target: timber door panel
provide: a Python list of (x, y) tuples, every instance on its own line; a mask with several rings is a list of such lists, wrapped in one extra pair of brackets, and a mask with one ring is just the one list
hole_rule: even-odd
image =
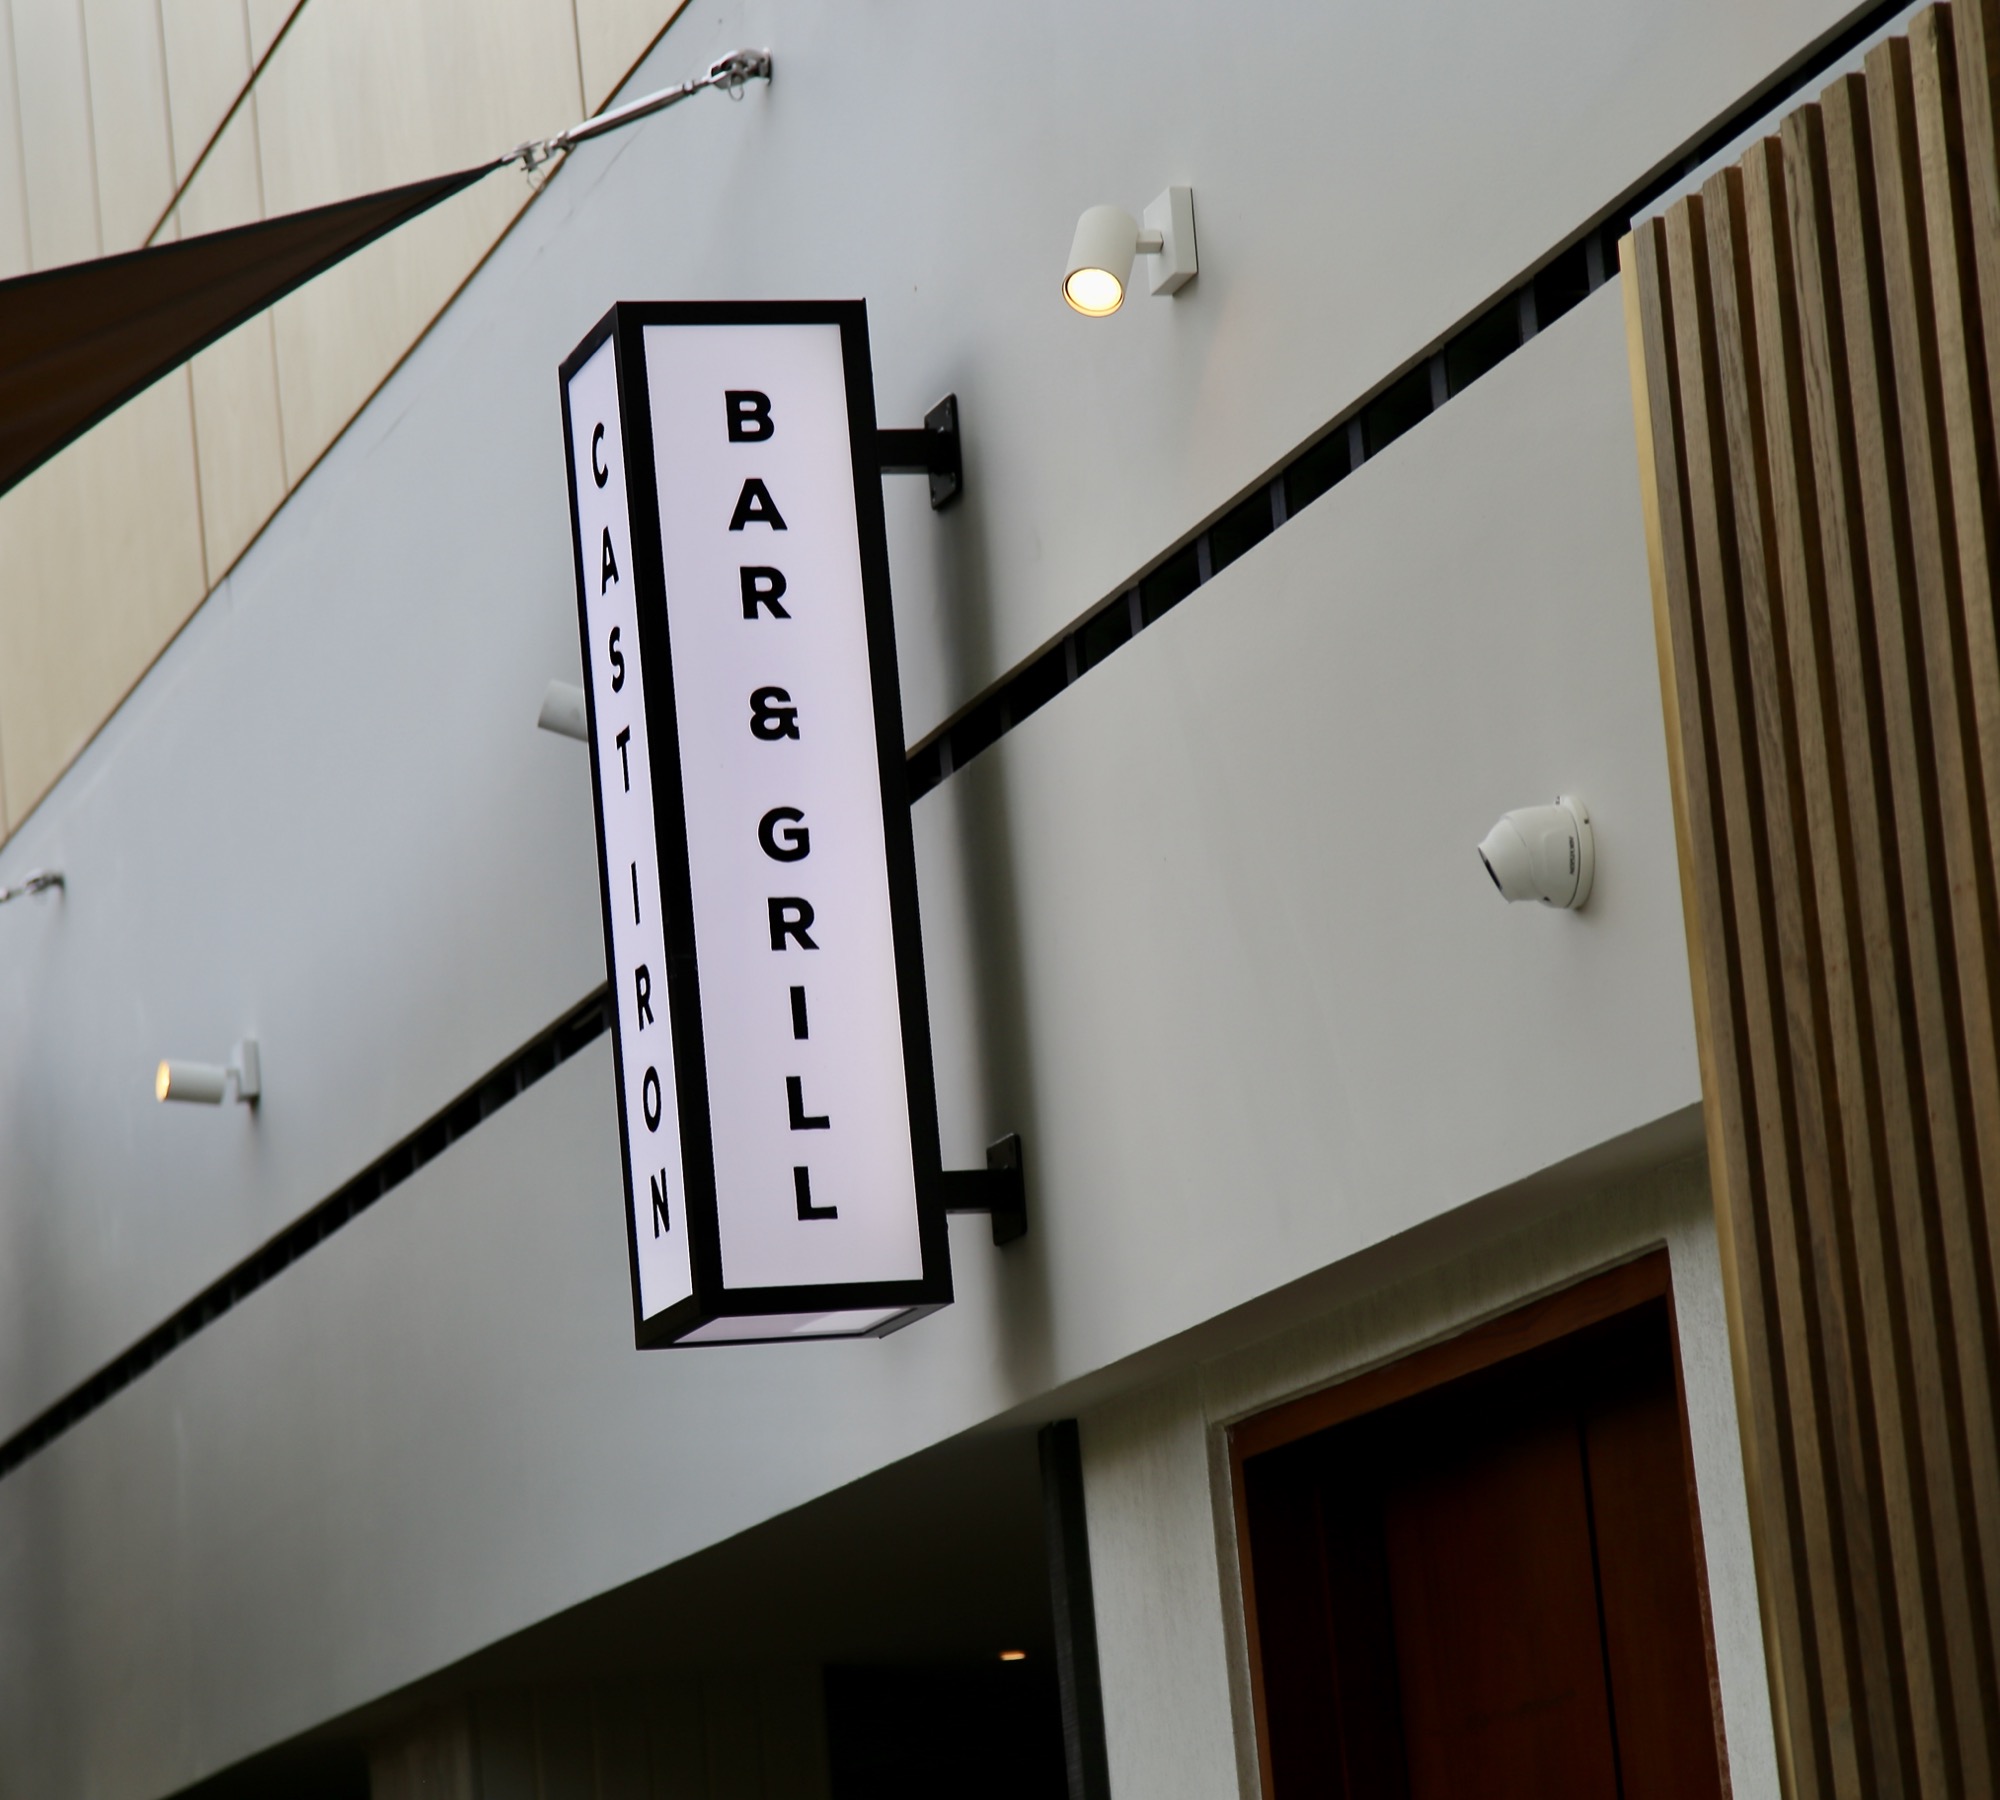
[(1496, 1323), (1449, 1346), (1241, 1425), (1233, 1432), (1262, 1759), (1268, 1800), (1718, 1800), (1722, 1760), (1662, 1257), (1563, 1297), (1581, 1329), (1550, 1335), (1564, 1309)]
[(1400, 1432), (1399, 1471), (1384, 1484), (1382, 1500), (1395, 1651), (1401, 1687), (1410, 1800), (1556, 1800), (1619, 1800), (1591, 1551), (1590, 1513), (1577, 1423), (1554, 1406), (1486, 1413), (1451, 1405)]
[(1692, 1532), (1693, 1505), (1681, 1415), (1672, 1370), (1665, 1355), (1627, 1370), (1627, 1382), (1586, 1411), (1585, 1428), (1597, 1571), (1604, 1601), (1605, 1661), (1616, 1724), (1623, 1800), (1680, 1800), (1684, 1796), (1714, 1793), (1718, 1765), (1715, 1737), (1687, 1727), (1690, 1720), (1712, 1719), (1717, 1700), (1708, 1653), (1708, 1630)]

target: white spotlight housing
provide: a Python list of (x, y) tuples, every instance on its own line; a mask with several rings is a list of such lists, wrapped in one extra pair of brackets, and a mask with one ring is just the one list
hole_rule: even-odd
[(155, 1100), (214, 1105), (222, 1103), (233, 1084), (238, 1102), (254, 1102), (261, 1092), (260, 1061), (257, 1041), (246, 1038), (238, 1043), (227, 1066), (162, 1059), (155, 1072)]
[(163, 1060), (157, 1067), (155, 1085), (156, 1100), (163, 1103), (168, 1101), (218, 1105), (225, 1098), (228, 1078), (226, 1069), (220, 1066), (181, 1061)]
[(1478, 847), (1480, 857), (1499, 892), (1510, 902), (1534, 900), (1558, 909), (1581, 909), (1589, 899), (1594, 879), (1594, 839), (1587, 806), (1575, 796), (1558, 796), (1555, 804), (1518, 809), (1503, 816)]
[(1063, 281), (1063, 297), (1072, 308), (1088, 317), (1104, 317), (1119, 310), (1125, 298), (1135, 257), (1142, 253), (1151, 260), (1150, 291), (1156, 295), (1173, 295), (1198, 272), (1191, 188), (1182, 186), (1166, 189), (1146, 210), (1143, 226), (1122, 208), (1105, 204), (1088, 209), (1079, 219)]
[(552, 680), (546, 686), (537, 722), (540, 729), (588, 743), (589, 735), (585, 694), (580, 686)]

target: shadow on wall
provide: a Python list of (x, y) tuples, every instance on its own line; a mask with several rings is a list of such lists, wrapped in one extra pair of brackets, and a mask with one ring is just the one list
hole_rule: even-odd
[[(961, 986), (938, 979), (940, 968), (933, 962), (929, 994), (946, 1164), (963, 1163), (966, 1153), (951, 1148), (953, 1085), (936, 1026), (957, 999), (966, 1003), (962, 1031), (969, 1064), (962, 1090), (986, 1110), (977, 1122), (980, 1142), (1019, 1132), (1029, 1195), (1042, 1193), (1038, 1161), (1042, 1154), (1031, 1069), (1012, 800), (1002, 776), (989, 763), (978, 800), (961, 807), (955, 821), (953, 867), (968, 873), (960, 897), (965, 910)], [(954, 670), (991, 667), (995, 607), (984, 500), (975, 461), (964, 496), (946, 515), (935, 541), (930, 586), (952, 600), (944, 653)], [(1010, 1248), (999, 1275), (1006, 1299), (999, 1309), (1007, 1374), (1020, 1392), (1044, 1388), (1052, 1378), (1049, 1324), (1052, 1308), (1045, 1234), (1032, 1229), (1026, 1239)], [(935, 751), (910, 763), (913, 805), (934, 786)], [(976, 387), (975, 373), (960, 370), (958, 392)], [(933, 928), (926, 934), (931, 953), (948, 940)]]

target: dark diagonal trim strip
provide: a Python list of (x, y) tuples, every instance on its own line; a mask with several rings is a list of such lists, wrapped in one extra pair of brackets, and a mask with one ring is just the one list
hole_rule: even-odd
[(1688, 150), (1648, 177), (1482, 311), (1460, 324), (1442, 343), (1390, 377), (1201, 530), (1188, 537), (920, 742), (908, 755), (909, 798), (920, 798), (1332, 486), (1494, 367), (1617, 273), (1617, 244), (1637, 218), (1783, 103), (1796, 97), (1910, 5), (1910, 0), (1889, 0), (1867, 9), (1827, 40), (1772, 77)]
[(109, 1400), (197, 1332), (207, 1327), (483, 1122), (536, 1081), (608, 1030), (608, 989), (603, 988), (549, 1027), (332, 1195), (309, 1210), (0, 1446), (0, 1478)]

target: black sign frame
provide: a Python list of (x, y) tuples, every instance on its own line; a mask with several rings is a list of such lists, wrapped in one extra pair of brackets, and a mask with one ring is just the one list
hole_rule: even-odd
[[(614, 348), (627, 499), (667, 958), (667, 1010), (672, 1032), (693, 1293), (647, 1320), (641, 1316), (638, 1232), (619, 1011), (610, 1005), (635, 1342), (639, 1349), (673, 1347), (705, 1325), (732, 1318), (898, 1310), (870, 1330), (797, 1331), (715, 1341), (733, 1344), (886, 1335), (951, 1302), (953, 1293), (891, 595), (866, 303), (850, 301), (624, 302), (614, 305), (563, 362), (559, 372), (607, 967), (617, 971), (611, 913), (614, 889), (608, 854), (576, 460), (568, 392), (573, 377), (609, 339)], [(923, 1274), (915, 1281), (728, 1288), (724, 1282), (682, 772), (643, 331), (650, 326), (836, 324), (840, 334), (899, 1012)]]

